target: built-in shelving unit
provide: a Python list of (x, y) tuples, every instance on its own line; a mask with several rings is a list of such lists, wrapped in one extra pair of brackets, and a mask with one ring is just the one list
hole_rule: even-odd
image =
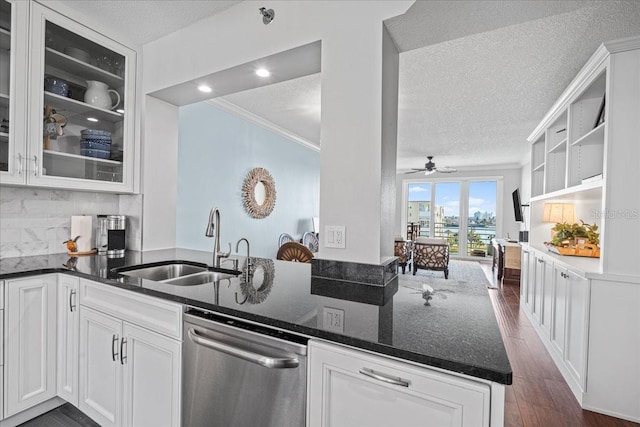
[[(639, 156), (640, 114), (640, 37), (605, 43), (598, 49), (550, 110), (527, 140), (531, 143), (531, 187), (529, 233), (529, 244), (523, 247), (521, 293), (522, 308), (578, 401), (583, 408), (638, 422), (640, 418), (640, 359), (628, 348), (639, 348), (638, 322), (640, 309), (640, 264), (637, 259), (637, 237), (640, 233), (640, 197), (640, 169), (637, 165)], [(573, 204), (577, 219), (599, 227), (600, 258), (557, 255), (550, 252), (543, 242), (551, 240), (552, 222), (545, 222), (546, 213), (558, 208), (546, 204)], [(615, 363), (610, 362), (612, 353), (618, 355)]]
[[(637, 136), (640, 132), (640, 125), (637, 113), (640, 109), (640, 85), (635, 74), (631, 70), (640, 65), (640, 38), (607, 43), (597, 51), (528, 138), (531, 144), (530, 243), (538, 248), (551, 238), (550, 230), (553, 224), (543, 222), (544, 205), (551, 202), (574, 203), (578, 220), (598, 224), (600, 232), (601, 258), (593, 260), (599, 272), (620, 274), (623, 270), (640, 272), (640, 268), (630, 258), (630, 249), (621, 244), (633, 231), (640, 232), (636, 222), (622, 221), (626, 214), (640, 211), (640, 203), (630, 194), (637, 194), (640, 179), (637, 166)], [(565, 257), (570, 264), (571, 257)]]

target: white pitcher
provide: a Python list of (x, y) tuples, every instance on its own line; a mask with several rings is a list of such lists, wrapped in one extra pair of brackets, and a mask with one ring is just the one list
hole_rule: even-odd
[[(105, 109), (114, 109), (120, 102), (121, 98), (117, 91), (108, 88), (107, 84), (99, 81), (86, 81), (87, 85), (87, 90), (84, 97), (84, 102), (94, 106)], [(110, 94), (113, 93), (118, 100), (113, 104)]]

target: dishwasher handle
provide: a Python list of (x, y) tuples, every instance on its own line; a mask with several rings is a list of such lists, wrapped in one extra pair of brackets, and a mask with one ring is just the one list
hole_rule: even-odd
[(268, 368), (274, 369), (295, 368), (299, 366), (299, 362), (297, 358), (293, 357), (273, 357), (264, 355), (243, 349), (217, 341), (202, 336), (196, 328), (189, 328), (188, 333), (190, 339), (194, 342), (205, 347), (225, 353), (262, 366)]

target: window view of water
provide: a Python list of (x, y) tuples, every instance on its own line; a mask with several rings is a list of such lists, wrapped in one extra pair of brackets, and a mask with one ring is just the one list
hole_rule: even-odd
[[(461, 195), (461, 182), (421, 183), (410, 183), (408, 189), (407, 212), (408, 236), (412, 232), (419, 236), (425, 237), (444, 238), (449, 242), (451, 254), (464, 253), (468, 255), (481, 256), (489, 255), (490, 241), (496, 234), (496, 203), (497, 181), (471, 181), (468, 186), (467, 195)], [(466, 218), (466, 237), (461, 239), (460, 232), (460, 218)], [(460, 201), (463, 196), (469, 201), (462, 210)]]

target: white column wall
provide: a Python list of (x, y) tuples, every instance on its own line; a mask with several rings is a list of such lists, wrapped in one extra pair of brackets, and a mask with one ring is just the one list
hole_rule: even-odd
[[(382, 104), (383, 20), (404, 13), (413, 1), (366, 1), (273, 1), (268, 6), (276, 11), (276, 19), (269, 25), (263, 25), (257, 10), (261, 5), (255, 2), (245, 2), (144, 46), (143, 93), (148, 93), (317, 40), (322, 40), (322, 91), (320, 225), (342, 225), (346, 227), (346, 249), (328, 249), (321, 246), (319, 257), (377, 264), (385, 249), (381, 249), (381, 227), (382, 191), (381, 177), (382, 163)], [(153, 129), (160, 119), (146, 110), (145, 129)], [(144, 185), (145, 195), (164, 189), (147, 181)], [(145, 240), (155, 227), (148, 226), (144, 236)], [(145, 211), (145, 220), (150, 217)]]
[(143, 210), (142, 232), (143, 250), (172, 248), (176, 246), (176, 208), (177, 186), (177, 153), (178, 131), (178, 108), (173, 105), (146, 95), (144, 110), (145, 114), (142, 155), (142, 181), (141, 185), (143, 196)]

